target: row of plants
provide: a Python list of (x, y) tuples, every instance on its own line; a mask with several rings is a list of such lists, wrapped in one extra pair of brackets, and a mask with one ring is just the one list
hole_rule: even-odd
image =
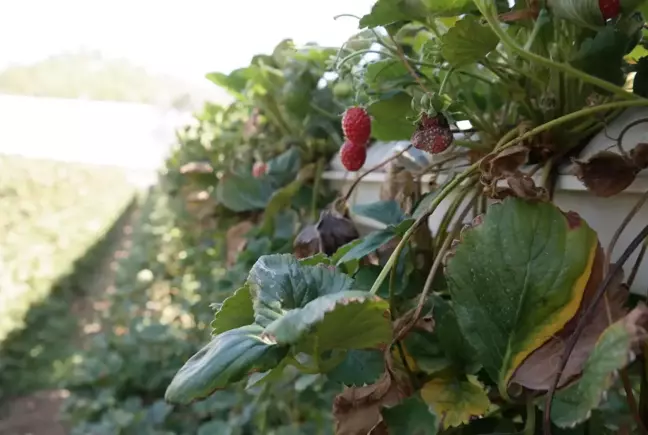
[[(610, 138), (610, 150), (575, 160), (587, 142), (627, 108), (648, 106), (644, 1), (570, 1), (556, 2), (426, 1), (378, 0), (370, 13), (358, 19), (361, 31), (337, 50), (281, 42), (272, 54), (255, 56), (250, 65), (229, 74), (211, 73), (207, 77), (237, 97), (229, 107), (208, 105), (195, 124), (179, 133), (179, 145), (170, 157), (161, 180), (175, 230), (160, 231), (168, 238), (153, 250), (174, 290), (165, 305), (183, 307), (169, 324), (195, 336), (183, 367), (175, 361), (162, 371), (159, 357), (135, 380), (103, 382), (121, 390), (105, 393), (123, 407), (128, 396), (146, 411), (161, 406), (162, 391), (173, 415), (184, 416), (184, 428), (164, 420), (165, 431), (188, 434), (199, 419), (205, 433), (468, 434), (497, 433), (646, 433), (648, 414), (648, 373), (645, 362), (648, 315), (644, 296), (628, 294), (641, 263), (625, 264), (635, 249), (643, 256), (648, 228), (643, 229), (612, 263), (616, 241), (603, 248), (597, 234), (577, 213), (559, 209), (552, 201), (557, 169), (568, 162), (590, 193), (607, 198), (623, 192), (646, 166), (646, 144), (622, 144), (623, 134)], [(348, 171), (360, 170), (374, 141), (406, 140), (431, 155), (431, 165), (422, 172), (399, 167), (399, 153), (356, 177), (384, 168), (411, 181), (395, 185), (385, 200), (348, 209), (349, 192), (332, 192), (320, 176), (336, 150)], [(385, 228), (361, 235), (349, 217), (349, 211), (381, 222)], [(426, 223), (442, 202), (450, 204), (433, 235)], [(116, 421), (107, 405), (84, 417), (88, 421)], [(423, 174), (433, 174), (431, 192), (423, 195), (418, 180)], [(195, 415), (205, 403), (221, 403), (221, 413)], [(620, 234), (644, 202), (621, 215)], [(151, 373), (164, 373), (155, 385), (135, 386)], [(101, 380), (91, 379), (87, 389), (94, 404)], [(155, 305), (156, 299), (147, 290), (137, 307)], [(121, 360), (134, 364), (133, 350), (120, 349)], [(222, 398), (237, 393), (247, 408)], [(135, 431), (129, 420), (117, 433)], [(249, 419), (240, 421), (240, 409), (249, 409)], [(458, 121), (469, 121), (470, 128), (459, 129)], [(173, 335), (162, 329), (159, 338)]]
[(76, 330), (76, 320), (68, 315), (71, 302), (86, 292), (87, 280), (97, 266), (107, 245), (110, 232), (128, 208), (134, 189), (121, 169), (25, 158), (16, 156), (0, 156), (0, 301), (0, 397), (22, 394), (34, 389), (54, 386), (63, 377), (70, 363), (71, 348), (68, 343)]

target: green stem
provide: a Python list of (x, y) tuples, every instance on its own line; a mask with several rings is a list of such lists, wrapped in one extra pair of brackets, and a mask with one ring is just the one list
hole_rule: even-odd
[(612, 109), (633, 107), (644, 106), (648, 106), (648, 99), (638, 99), (640, 100), (623, 101), (608, 103), (597, 106), (585, 108), (560, 117), (536, 127), (517, 137), (505, 143), (498, 145), (495, 150), (499, 151), (514, 145), (538, 134), (556, 127), (564, 123), (584, 117), (600, 112)]
[(543, 9), (538, 17), (535, 22), (531, 33), (524, 46), (524, 51), (529, 51), (531, 48), (541, 28), (546, 22), (546, 16), (547, 10)]
[(313, 222), (316, 222), (318, 218), (318, 212), (317, 201), (322, 175), (324, 164), (324, 159), (320, 158), (317, 162), (314, 182), (313, 189), (311, 205), (311, 218)]
[(630, 93), (621, 88), (606, 81), (590, 75), (567, 64), (563, 63), (555, 62), (549, 59), (526, 50), (515, 42), (500, 26), (495, 14), (492, 11), (493, 2), (482, 0), (475, 0), (474, 3), (487, 21), (492, 30), (497, 34), (503, 44), (523, 58), (551, 69), (557, 70), (574, 77), (582, 81), (606, 90), (625, 99), (641, 99), (638, 95)]
[(443, 95), (444, 90), (448, 82), (449, 78), (454, 71), (454, 68), (451, 68), (446, 74), (442, 80), (438, 91), (438, 95)]
[(463, 173), (458, 175), (441, 190), (431, 203), (429, 207), (424, 214), (420, 216), (406, 232), (376, 279), (370, 291), (371, 294), (376, 294), (382, 284), (399, 257), (402, 251), (411, 237), (421, 224), (427, 221), (430, 214), (432, 214), (441, 202), (451, 191), (475, 172), (478, 169), (479, 161), (466, 169)]
[(523, 432), (524, 435), (534, 435), (535, 431), (536, 421), (536, 413), (534, 401), (532, 399), (528, 399), (526, 406), (526, 420)]

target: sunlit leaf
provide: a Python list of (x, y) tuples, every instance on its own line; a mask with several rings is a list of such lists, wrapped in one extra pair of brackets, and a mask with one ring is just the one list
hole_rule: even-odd
[(442, 36), (441, 41), (442, 42), (441, 49), (443, 57), (454, 67), (456, 68), (472, 64), (482, 59), (490, 52), (496, 48), (499, 41), (499, 39), (492, 29), (486, 24), (481, 24), (475, 16), (466, 16), (460, 20)]
[(212, 334), (216, 335), (232, 329), (248, 325), (254, 323), (254, 314), (249, 287), (246, 285), (235, 291), (232, 295), (225, 299), (215, 314), (214, 319), (211, 324), (212, 330)]

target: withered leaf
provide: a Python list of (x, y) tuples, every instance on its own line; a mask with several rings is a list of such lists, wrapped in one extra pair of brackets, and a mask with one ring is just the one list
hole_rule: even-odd
[(317, 224), (306, 226), (297, 236), (293, 244), (293, 252), (297, 259), (305, 258), (320, 253), (324, 253), (329, 256), (334, 254), (340, 247), (358, 238), (359, 234), (352, 221), (336, 211), (323, 211)]
[(513, 194), (518, 197), (529, 200), (544, 200), (548, 199), (548, 193), (544, 188), (536, 186), (534, 181), (530, 176), (519, 173), (512, 176), (508, 176), (506, 180)]
[(296, 258), (299, 259), (306, 258), (322, 252), (320, 235), (316, 225), (308, 225), (300, 231), (301, 232), (297, 235), (293, 244), (293, 252)]
[(648, 143), (638, 143), (630, 152), (630, 156), (634, 164), (637, 168), (641, 170), (647, 168), (648, 168)]
[(527, 162), (529, 154), (529, 149), (523, 145), (515, 145), (504, 150), (488, 161), (487, 166), (488, 172), (492, 177), (497, 178), (517, 173), (518, 169)]
[(360, 387), (347, 388), (334, 399), (333, 412), (335, 420), (335, 435), (364, 435), (371, 434), (378, 435), (387, 433), (382, 420), (381, 409), (385, 406), (390, 407), (396, 405), (412, 393), (410, 386), (404, 383), (398, 382), (389, 372), (385, 372), (376, 383)]
[[(516, 384), (532, 390), (545, 391), (549, 389), (557, 372), (567, 342), (574, 331), (583, 313), (589, 306), (603, 278), (604, 253), (599, 244), (596, 254), (590, 277), (584, 291), (580, 307), (576, 314), (565, 326), (561, 331), (527, 357), (514, 373), (510, 381), (510, 385)], [(617, 321), (625, 316), (627, 311), (624, 305), (628, 296), (627, 289), (622, 286), (623, 276), (622, 272), (615, 276), (606, 297), (597, 304), (594, 314), (589, 318), (587, 326), (581, 335), (567, 362), (558, 384), (559, 388), (566, 385), (581, 373), (583, 366), (604, 330), (612, 323)]]
[(602, 151), (592, 156), (586, 160), (578, 160), (574, 159), (575, 168), (574, 172), (578, 179), (593, 193), (597, 196), (604, 197), (612, 196), (623, 191), (633, 182), (638, 171), (637, 168), (633, 162), (618, 154), (610, 151)]
[(239, 252), (245, 247), (247, 240), (245, 236), (255, 225), (250, 221), (243, 221), (232, 227), (226, 232), (227, 258), (227, 265), (233, 265), (236, 261)]
[(332, 255), (336, 252), (338, 248), (358, 238), (359, 234), (355, 226), (352, 221), (336, 212), (324, 211), (321, 215), (320, 219), (316, 226), (322, 242), (321, 248), (326, 255)]

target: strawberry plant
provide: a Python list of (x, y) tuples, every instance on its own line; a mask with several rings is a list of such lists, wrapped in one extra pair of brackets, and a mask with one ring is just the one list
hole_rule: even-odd
[[(232, 220), (251, 221), (234, 264), (241, 265), (235, 291), (216, 307), (210, 341), (184, 364), (167, 387), (165, 397), (171, 403), (188, 404), (245, 381), (272, 386), (293, 369), (338, 386), (332, 404), (335, 434), (603, 432), (646, 433), (648, 422), (648, 372), (645, 367), (648, 320), (645, 296), (631, 296), (628, 291), (641, 263), (625, 264), (648, 234), (645, 227), (613, 262), (614, 240), (604, 249), (596, 231), (581, 216), (552, 203), (557, 168), (572, 163), (579, 178), (593, 195), (608, 197), (622, 192), (646, 166), (641, 143), (628, 152), (620, 145), (628, 128), (647, 122), (639, 119), (609, 141), (617, 149), (572, 162), (588, 141), (627, 108), (646, 106), (645, 1), (602, 2), (585, 0), (535, 2), (466, 1), (378, 0), (370, 13), (358, 19), (361, 31), (342, 46), (331, 62), (336, 74), (330, 107), (347, 104), (342, 129), (349, 142), (340, 149), (344, 167), (356, 171), (363, 165), (369, 118), (371, 138), (384, 141), (410, 140), (414, 147), (439, 156), (424, 172), (439, 176), (430, 193), (413, 192), (350, 210), (380, 222), (384, 228), (359, 237), (348, 217), (348, 191), (335, 200), (324, 195), (319, 178), (326, 151), (340, 145), (339, 122), (317, 97), (319, 88), (306, 78), (288, 82), (281, 79), (305, 71), (279, 56), (256, 58), (248, 69), (212, 78), (236, 92), (240, 105), (254, 105), (254, 118), (268, 120), (245, 140), (277, 144), (268, 138), (297, 138), (294, 147), (275, 149), (266, 175), (259, 179), (225, 171), (215, 184), (216, 207), (226, 207)], [(443, 201), (450, 202), (433, 235), (425, 225)], [(325, 68), (327, 55), (298, 54), (294, 58)], [(310, 98), (290, 92), (296, 83), (311, 85)], [(311, 129), (308, 114), (322, 114), (320, 134)], [(310, 193), (310, 213), (299, 207), (300, 191)], [(628, 211), (617, 233), (623, 231), (642, 203)], [(279, 230), (289, 242), (282, 246), (259, 238), (275, 238)], [(362, 172), (359, 179), (388, 161)], [(244, 254), (254, 246), (256, 255)]]

